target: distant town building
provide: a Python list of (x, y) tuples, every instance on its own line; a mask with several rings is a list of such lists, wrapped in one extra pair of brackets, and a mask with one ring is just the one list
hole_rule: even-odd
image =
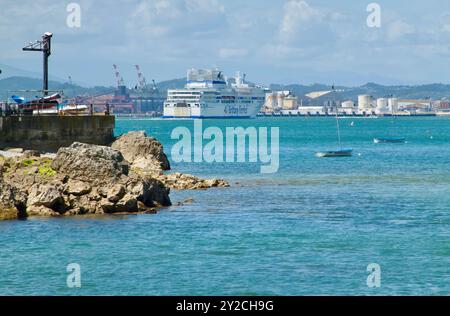
[(423, 100), (417, 99), (401, 99), (399, 100), (398, 101), (398, 107), (399, 111), (403, 111), (411, 113), (422, 113), (431, 112), (432, 110), (431, 100), (430, 99), (426, 100), (422, 99)]
[(322, 106), (300, 106), (298, 109), (298, 114), (303, 115), (324, 115), (327, 113), (324, 107)]
[(351, 100), (346, 100), (348, 101), (345, 101), (341, 103), (341, 107), (344, 109), (352, 109), (352, 110), (356, 108), (356, 107), (355, 103)]

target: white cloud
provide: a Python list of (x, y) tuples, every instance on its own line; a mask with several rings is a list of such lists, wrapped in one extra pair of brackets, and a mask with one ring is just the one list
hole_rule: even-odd
[(323, 15), (320, 11), (316, 9), (311, 7), (306, 1), (300, 0), (289, 0), (284, 7), (284, 14), (280, 28), (280, 34), (284, 37), (288, 38), (297, 34), (301, 29), (303, 27), (322, 19)]
[[(52, 0), (23, 0), (18, 1), (3, 1), (0, 11), (0, 38), (5, 44), (0, 53), (1, 63), (29, 69), (34, 67), (40, 72), (40, 60), (37, 54), (22, 53), (20, 49), (30, 41), (38, 39), (46, 31), (54, 31), (54, 53), (51, 58), (52, 70), (56, 75), (65, 76), (68, 72), (74, 77), (92, 76), (92, 81), (103, 80), (112, 81), (111, 64), (117, 63), (123, 72), (130, 71), (130, 81), (135, 79), (134, 63), (139, 63), (157, 79), (172, 77), (184, 72), (185, 67), (196, 66), (220, 65), (231, 69), (248, 67), (248, 73), (266, 77), (270, 80), (279, 75), (298, 73), (300, 69), (306, 69), (326, 71), (334, 70), (338, 73), (347, 69), (372, 69), (375, 73), (393, 69), (402, 74), (410, 65), (430, 60), (443, 64), (448, 57), (450, 49), (450, 14), (444, 10), (442, 5), (434, 5), (430, 2), (418, 3), (413, 8), (402, 5), (402, 0), (393, 0), (383, 11), (382, 27), (376, 30), (367, 28), (365, 7), (351, 0), (346, 6), (331, 1), (295, 0), (261, 1), (253, 0), (124, 0), (111, 2), (106, 0), (74, 0), (80, 3), (82, 10), (82, 27), (78, 29), (66, 28), (66, 3)], [(444, 77), (441, 70), (435, 75)], [(272, 67), (272, 71), (260, 66)]]
[(187, 8), (189, 12), (195, 12), (212, 13), (214, 14), (220, 12), (220, 13), (224, 13), (226, 8), (222, 5), (216, 0), (186, 0), (186, 8)]
[(207, 35), (218, 28), (222, 27), (225, 21), (224, 13), (226, 9), (216, 0), (142, 0), (128, 18), (128, 23), (127, 27), (129, 33), (138, 32), (144, 37), (160, 37), (169, 35), (174, 36)]
[(415, 34), (415, 27), (401, 20), (397, 20), (392, 22), (388, 25), (387, 35), (387, 39), (390, 41), (396, 41), (406, 36), (410, 35)]
[(222, 48), (219, 50), (219, 54), (220, 58), (226, 59), (229, 58), (242, 58), (248, 56), (249, 52), (249, 50), (248, 49), (230, 48)]

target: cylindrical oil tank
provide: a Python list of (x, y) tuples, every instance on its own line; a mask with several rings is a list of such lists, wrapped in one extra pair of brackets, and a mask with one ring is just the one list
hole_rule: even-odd
[(377, 110), (382, 112), (387, 110), (388, 108), (388, 99), (384, 98), (378, 98), (377, 101)]
[(398, 99), (396, 98), (389, 98), (388, 103), (388, 107), (390, 111), (395, 113), (396, 112), (398, 111)]
[(284, 104), (284, 102), (285, 94), (282, 92), (278, 92), (277, 95), (277, 107), (279, 108), (283, 108)]
[(370, 95), (359, 95), (358, 98), (358, 108), (361, 110), (366, 110), (371, 108), (372, 98)]
[(275, 108), (277, 100), (276, 93), (270, 92), (271, 93), (266, 93), (266, 98), (265, 107), (271, 109)]

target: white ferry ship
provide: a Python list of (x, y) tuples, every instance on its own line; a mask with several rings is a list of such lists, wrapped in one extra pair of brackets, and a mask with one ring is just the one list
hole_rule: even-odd
[(230, 82), (219, 69), (189, 69), (187, 76), (187, 86), (183, 89), (169, 90), (167, 99), (164, 105), (164, 118), (253, 118), (257, 115), (265, 101), (265, 90), (258, 86), (252, 85), (246, 82), (239, 72), (235, 75), (234, 82)]

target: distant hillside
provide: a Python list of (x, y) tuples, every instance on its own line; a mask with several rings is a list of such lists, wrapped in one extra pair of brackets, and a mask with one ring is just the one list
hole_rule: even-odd
[[(3, 79), (0, 80), (0, 99), (7, 99), (15, 90), (38, 90), (42, 89), (42, 79), (38, 79), (26, 77), (15, 76)], [(63, 83), (56, 81), (49, 81), (49, 90), (63, 90), (66, 97), (73, 97), (79, 95), (95, 95), (103, 93), (108, 93), (115, 88), (113, 87), (108, 87), (100, 86), (88, 88), (73, 84)], [(186, 83), (186, 78), (181, 79), (177, 79), (161, 82), (156, 84), (158, 89), (164, 94), (169, 89), (183, 88)]]
[[(20, 77), (35, 78), (37, 79), (42, 78), (42, 73), (38, 72), (29, 71), (22, 69), (3, 64), (0, 64), (0, 67), (2, 78), (9, 77)], [(64, 80), (58, 77), (54, 76), (50, 74), (50, 80), (59, 81), (64, 81)]]
[[(16, 90), (38, 90), (42, 89), (42, 79), (37, 79), (25, 77), (11, 77), (4, 79), (0, 80), (0, 99), (6, 99)], [(55, 81), (49, 81), (49, 90), (63, 90), (66, 97), (72, 97), (78, 95), (94, 94), (98, 94), (110, 91), (113, 87), (99, 87), (87, 88), (72, 84), (72, 85)]]
[[(363, 94), (367, 94), (371, 95), (375, 98), (390, 96), (392, 95), (399, 98), (416, 99), (426, 99), (431, 98), (437, 100), (446, 98), (450, 98), (450, 85), (442, 84), (434, 84), (411, 86), (386, 86), (373, 83), (368, 83), (362, 86), (353, 87), (336, 86), (338, 99), (348, 99), (357, 100), (358, 95)], [(33, 78), (16, 76), (0, 80), (0, 99), (7, 99), (14, 90), (35, 90), (42, 89), (42, 80)], [(52, 90), (64, 90), (66, 97), (72, 97), (78, 95), (93, 95), (110, 92), (115, 87), (107, 87), (101, 86), (88, 88), (73, 84), (59, 82), (54, 80), (49, 82), (49, 88)], [(287, 85), (273, 84), (269, 87), (273, 90), (290, 90), (301, 99), (307, 100), (305, 95), (312, 92), (332, 90), (331, 86), (316, 83), (311, 85), (301, 85), (297, 84)], [(160, 82), (156, 84), (159, 91), (164, 95), (168, 89), (184, 88), (186, 82), (186, 78), (181, 78)]]
[[(386, 86), (373, 83), (369, 83), (358, 87), (346, 87), (336, 86), (335, 89), (339, 91), (337, 94), (339, 98), (357, 100), (359, 94), (367, 94), (371, 95), (375, 98), (390, 96), (407, 99), (426, 99), (431, 98), (437, 100), (439, 99), (450, 98), (450, 85), (440, 84), (435, 84), (411, 86)], [(320, 91), (327, 91), (333, 88), (330, 86), (319, 84), (307, 85), (282, 85), (274, 84), (269, 87), (273, 90), (289, 90), (291, 91), (300, 98), (306, 98), (305, 95), (311, 92)]]
[(180, 79), (176, 79), (160, 82), (156, 84), (158, 89), (161, 91), (165, 91), (169, 89), (176, 89), (183, 88), (186, 84), (186, 78), (182, 78)]

